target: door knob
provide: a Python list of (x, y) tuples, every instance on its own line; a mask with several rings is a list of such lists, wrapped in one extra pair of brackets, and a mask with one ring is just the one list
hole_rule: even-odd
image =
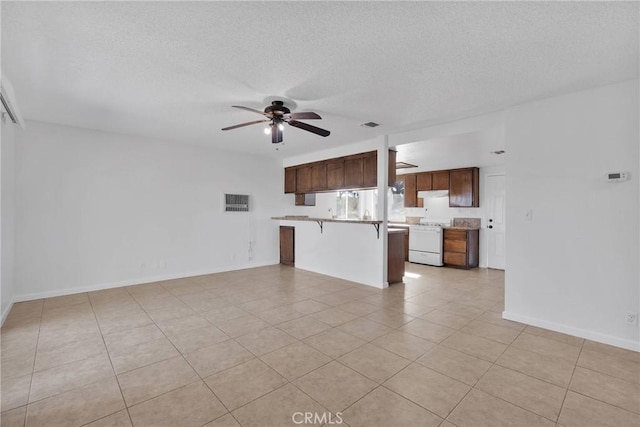
[(489, 219), (489, 222), (493, 222), (493, 219)]
[(489, 225), (488, 228), (491, 229), (494, 227), (491, 225)]

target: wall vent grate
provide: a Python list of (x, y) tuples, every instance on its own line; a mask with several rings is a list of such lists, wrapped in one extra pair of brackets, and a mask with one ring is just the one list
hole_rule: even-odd
[(229, 194), (225, 194), (225, 212), (249, 212), (249, 195)]
[(381, 126), (378, 123), (372, 122), (367, 122), (360, 125), (364, 127), (368, 127), (372, 128), (374, 127)]

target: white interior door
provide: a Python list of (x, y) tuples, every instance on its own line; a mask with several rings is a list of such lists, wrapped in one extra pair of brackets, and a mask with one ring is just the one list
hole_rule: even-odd
[(487, 220), (487, 240), (488, 268), (505, 270), (505, 234), (506, 230), (505, 223), (505, 174), (487, 176), (485, 185), (489, 209)]

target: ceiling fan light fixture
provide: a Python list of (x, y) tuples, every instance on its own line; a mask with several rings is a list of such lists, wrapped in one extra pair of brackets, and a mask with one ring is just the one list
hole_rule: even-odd
[(270, 106), (266, 107), (263, 112), (250, 107), (238, 106), (232, 106), (232, 107), (256, 113), (266, 117), (262, 119), (222, 128), (222, 132), (260, 123), (267, 123), (267, 127), (264, 129), (264, 133), (272, 135), (272, 143), (281, 143), (283, 139), (283, 132), (285, 123), (289, 125), (315, 134), (319, 136), (326, 137), (330, 135), (329, 131), (298, 120), (317, 120), (322, 118), (317, 113), (311, 112), (296, 112), (292, 113), (288, 107), (284, 106), (284, 102), (280, 100), (273, 100)]

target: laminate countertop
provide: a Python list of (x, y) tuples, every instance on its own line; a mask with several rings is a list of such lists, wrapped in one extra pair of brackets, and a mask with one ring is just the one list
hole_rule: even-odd
[(366, 224), (380, 224), (384, 221), (378, 220), (367, 220), (345, 219), (323, 218), (318, 217), (298, 216), (282, 216), (280, 217), (272, 217), (271, 220), (297, 221), (327, 222), (343, 223)]
[(406, 229), (402, 228), (388, 228), (388, 233), (391, 234), (403, 234), (407, 232)]
[(479, 230), (479, 227), (475, 227), (459, 226), (444, 226), (443, 229), (458, 230)]

